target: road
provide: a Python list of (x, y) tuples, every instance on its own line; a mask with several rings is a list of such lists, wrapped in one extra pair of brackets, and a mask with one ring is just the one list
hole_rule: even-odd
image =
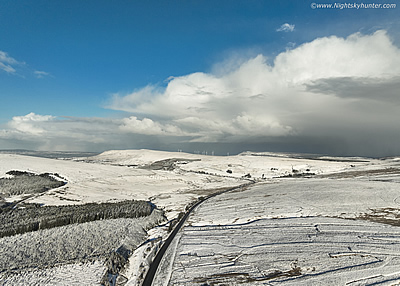
[(157, 254), (155, 258), (151, 264), (143, 283), (142, 286), (151, 286), (158, 267), (161, 261), (163, 256), (171, 243), (193, 210), (202, 203), (210, 198), (214, 197), (221, 194), (242, 188), (248, 187), (250, 185), (256, 182), (248, 183), (222, 191), (213, 194), (208, 196), (203, 200), (196, 202), (185, 214), (181, 219), (169, 236)]

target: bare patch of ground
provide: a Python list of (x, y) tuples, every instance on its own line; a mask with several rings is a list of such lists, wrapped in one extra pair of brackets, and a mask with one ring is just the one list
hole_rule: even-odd
[(200, 277), (193, 280), (196, 283), (205, 283), (202, 285), (207, 285), (211, 286), (218, 285), (225, 285), (219, 283), (232, 283), (232, 282), (241, 284), (242, 283), (254, 282), (261, 281), (265, 281), (277, 278), (298, 276), (302, 275), (300, 266), (287, 271), (276, 270), (259, 277), (254, 277), (247, 273), (230, 273), (214, 274), (207, 277)]
[(392, 225), (395, 226), (400, 226), (400, 209), (396, 208), (380, 208), (376, 209), (370, 209), (370, 213), (367, 213), (362, 215), (356, 218), (363, 220), (375, 222)]
[(316, 177), (321, 178), (330, 178), (334, 179), (351, 178), (370, 176), (391, 175), (400, 175), (400, 168), (389, 167), (389, 168), (378, 169), (372, 170), (359, 170), (349, 171), (331, 174), (323, 175), (319, 175)]
[(170, 158), (172, 159), (167, 159), (154, 162), (148, 165), (142, 167), (143, 169), (156, 170), (166, 170), (171, 171), (175, 169), (177, 164), (186, 164), (190, 162), (197, 161), (202, 161), (199, 159), (190, 159), (174, 158)]

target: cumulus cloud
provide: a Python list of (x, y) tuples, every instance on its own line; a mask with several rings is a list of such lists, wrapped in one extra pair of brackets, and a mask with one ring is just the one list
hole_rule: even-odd
[(156, 122), (148, 118), (145, 118), (141, 120), (134, 116), (130, 116), (132, 117), (122, 119), (119, 126), (120, 130), (125, 132), (138, 134), (149, 135), (157, 135), (178, 136), (187, 135), (179, 128), (173, 125), (169, 124), (163, 124)]
[(281, 25), (280, 28), (277, 29), (278, 32), (293, 32), (295, 28), (295, 25), (293, 24), (285, 23)]
[(31, 113), (25, 116), (14, 117), (0, 133), (0, 140), (11, 142), (34, 142), (42, 149), (60, 149), (93, 150), (119, 148), (141, 148), (174, 149), (200, 150), (201, 146), (212, 146), (213, 150), (219, 148), (233, 152), (248, 150), (260, 150), (311, 152), (344, 155), (357, 155), (380, 156), (400, 153), (399, 100), (398, 92), (400, 85), (400, 48), (395, 46), (385, 31), (378, 31), (368, 35), (357, 33), (344, 38), (334, 36), (320, 38), (285, 51), (272, 60), (261, 54), (247, 59), (220, 69), (218, 73), (205, 73), (199, 72), (169, 79), (166, 87), (149, 85), (128, 94), (117, 93), (111, 97), (108, 108), (129, 113), (125, 118), (62, 118)]
[[(126, 118), (95, 118), (60, 117), (49, 115), (40, 115), (32, 112), (26, 115), (13, 117), (6, 125), (4, 129), (0, 129), (0, 145), (9, 148), (18, 148), (44, 150), (100, 151), (108, 149), (145, 148), (160, 148), (160, 141), (169, 142), (164, 137), (173, 136), (184, 136), (183, 132), (173, 125), (161, 124), (150, 119), (146, 118), (140, 119), (134, 116)], [(157, 136), (163, 137), (165, 139), (160, 140)]]
[(22, 133), (26, 134), (39, 136), (46, 132), (45, 130), (42, 126), (44, 122), (46, 122), (50, 121), (54, 119), (54, 117), (49, 115), (41, 116), (43, 115), (38, 115), (34, 113), (30, 113), (24, 116), (17, 116), (13, 117), (11, 122), (9, 122), (9, 126), (16, 131)]
[[(385, 31), (378, 31), (369, 35), (357, 33), (345, 38), (335, 36), (320, 38), (279, 54), (274, 60), (272, 64), (268, 64), (267, 58), (261, 54), (245, 61), (231, 69), (224, 69), (224, 74), (195, 73), (171, 79), (164, 91), (151, 85), (126, 95), (114, 95), (110, 108), (144, 115), (153, 120), (152, 124), (160, 123), (175, 126), (180, 133), (190, 136), (192, 142), (210, 142), (240, 143), (244, 145), (252, 142), (278, 142), (298, 144), (299, 138), (320, 143), (321, 149), (329, 152), (330, 142), (342, 142), (343, 147), (352, 153), (371, 133), (374, 128), (387, 131), (388, 138), (393, 139), (393, 134), (399, 134), (399, 129), (393, 122), (398, 122), (398, 88), (400, 84), (400, 50), (393, 43)], [(371, 143), (375, 139), (371, 138), (369, 142), (379, 150), (379, 142)], [(400, 151), (394, 144), (390, 148)], [(163, 130), (155, 126), (154, 130)], [(144, 121), (139, 125), (147, 125)]]
[[(15, 116), (0, 133), (0, 139), (9, 141), (10, 142), (28, 142), (43, 149), (54, 150), (58, 148), (54, 146), (66, 145), (66, 146), (70, 143), (69, 147), (71, 147), (81, 140), (89, 143), (95, 143), (104, 140), (104, 136), (97, 137), (100, 133), (96, 132), (101, 125), (105, 130), (106, 126), (100, 122), (92, 119), (59, 118), (51, 115), (40, 115), (33, 112), (23, 116)], [(95, 125), (90, 123), (94, 121), (98, 122)], [(108, 125), (107, 129), (111, 127)]]
[(334, 36), (330, 37), (320, 38), (278, 55), (275, 61), (274, 71), (283, 78), (295, 84), (299, 84), (319, 79), (327, 78), (348, 77), (381, 77), (399, 75), (400, 67), (395, 65), (400, 61), (397, 57), (399, 53), (399, 48), (393, 45), (385, 31), (378, 31), (371, 35), (363, 35), (359, 33), (353, 34), (346, 38), (341, 38)]

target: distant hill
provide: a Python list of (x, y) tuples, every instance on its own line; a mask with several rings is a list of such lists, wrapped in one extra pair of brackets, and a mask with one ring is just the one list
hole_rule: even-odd
[(8, 150), (0, 150), (0, 153), (7, 154), (14, 154), (30, 156), (48, 158), (64, 158), (83, 157), (87, 157), (94, 156), (99, 154), (99, 152), (90, 152), (68, 151), (38, 151), (19, 149), (10, 149)]

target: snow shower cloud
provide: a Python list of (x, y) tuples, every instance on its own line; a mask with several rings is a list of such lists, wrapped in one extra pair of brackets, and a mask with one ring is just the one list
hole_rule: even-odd
[[(149, 85), (128, 94), (117, 93), (113, 95), (107, 108), (126, 112), (130, 115), (121, 119), (99, 118), (71, 118), (38, 120), (31, 114), (28, 122), (15, 118), (8, 124), (8, 129), (0, 133), (0, 138), (13, 134), (21, 139), (24, 134), (56, 141), (56, 138), (64, 138), (64, 142), (76, 140), (84, 145), (93, 144), (105, 149), (120, 148), (136, 148), (146, 146), (150, 148), (163, 148), (172, 142), (184, 147), (199, 144), (224, 144), (236, 147), (231, 150), (243, 151), (250, 149), (268, 150), (273, 147), (282, 151), (314, 152), (333, 153), (343, 155), (361, 155), (378, 156), (400, 153), (400, 129), (399, 125), (400, 49), (395, 46), (385, 31), (378, 31), (368, 35), (357, 33), (344, 38), (334, 36), (319, 38), (282, 53), (271, 60), (261, 54), (252, 58), (240, 59), (240, 64), (221, 68), (225, 72), (217, 74), (199, 72), (170, 79), (166, 87)], [(33, 128), (28, 130), (28, 123)]]
[(316, 138), (334, 142), (341, 141), (344, 147), (350, 150), (358, 148), (350, 145), (359, 144), (371, 135), (369, 142), (362, 145), (375, 145), (374, 150), (379, 149), (379, 142), (373, 142), (374, 127), (387, 131), (387, 137), (393, 139), (394, 134), (399, 134), (399, 128), (393, 123), (399, 120), (397, 91), (400, 84), (400, 49), (394, 45), (385, 31), (378, 31), (370, 35), (353, 34), (344, 39), (335, 36), (320, 38), (278, 55), (271, 66), (264, 55), (259, 55), (218, 76), (205, 73), (196, 73), (173, 78), (164, 90), (151, 86), (123, 95), (114, 95), (110, 108), (139, 114), (149, 118), (158, 118), (162, 122), (175, 126), (191, 137), (191, 142), (207, 142), (244, 143), (254, 140), (258, 142), (267, 142), (275, 137), (289, 143), (295, 138)]

